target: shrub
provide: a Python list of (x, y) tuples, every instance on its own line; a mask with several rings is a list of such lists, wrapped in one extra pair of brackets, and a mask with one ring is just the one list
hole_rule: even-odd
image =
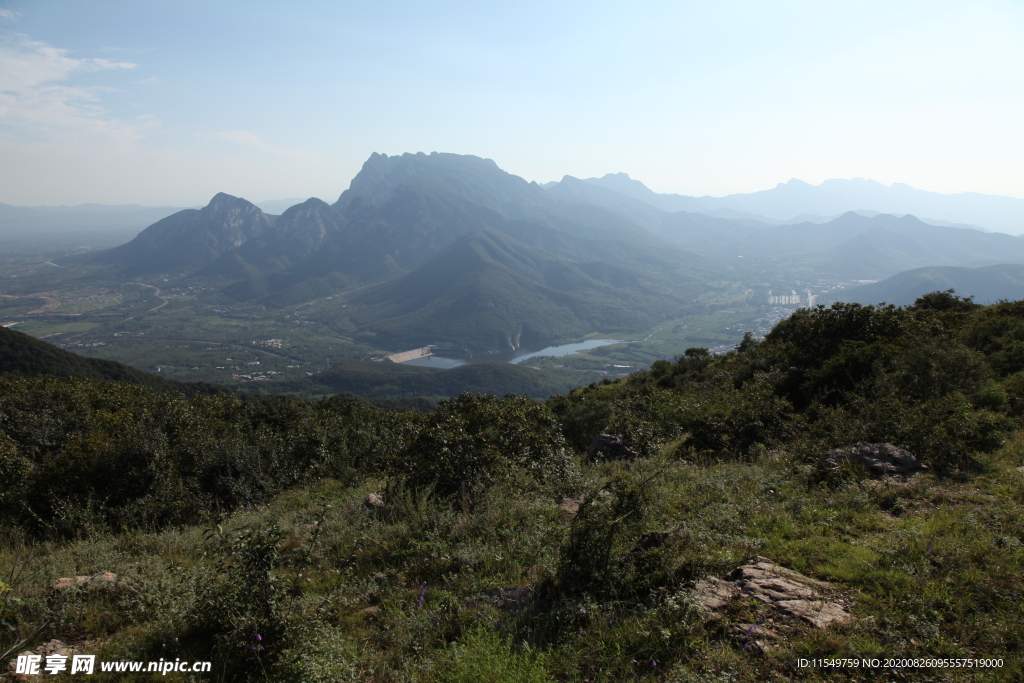
[(533, 476), (539, 481), (564, 486), (571, 485), (578, 466), (567, 452), (558, 424), (547, 407), (527, 397), (508, 396), (501, 398), (464, 393), (457, 398), (442, 401), (414, 440), (394, 461), (392, 470), (416, 487), (431, 486), (438, 495), (449, 496), (472, 485), (490, 486), (519, 469)]
[(652, 503), (649, 480), (639, 483), (620, 475), (585, 496), (572, 523), (568, 537), (559, 552), (559, 563), (553, 584), (545, 589), (561, 597), (588, 596), (603, 597), (626, 590), (633, 592), (647, 585), (647, 577), (636, 584), (636, 557), (631, 556), (647, 523)]
[(280, 546), (283, 534), (275, 525), (259, 528), (245, 528), (233, 533), (226, 533), (219, 528), (207, 531), (208, 552), (214, 559), (215, 570), (200, 587), (198, 598), (187, 618), (187, 631), (181, 639), (189, 643), (213, 641), (214, 649), (218, 656), (231, 662), (234, 673), (241, 679), (265, 673), (266, 664), (274, 661), (288, 646), (288, 631), (283, 608), (284, 589), (274, 572), (281, 557)]

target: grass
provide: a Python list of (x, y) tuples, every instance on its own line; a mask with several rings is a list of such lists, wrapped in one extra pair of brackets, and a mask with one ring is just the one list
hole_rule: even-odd
[[(538, 590), (554, 581), (572, 523), (549, 492), (512, 480), (498, 484), (468, 506), (408, 490), (392, 492), (384, 509), (366, 507), (366, 493), (385, 490), (386, 481), (371, 478), (352, 488), (333, 481), (287, 492), (263, 505), (189, 528), (110, 535), (83, 529), (82, 538), (27, 547), (10, 539), (0, 554), (3, 570), (28, 562), (26, 574), (7, 596), (20, 636), (43, 626), (36, 643), (53, 637), (87, 643), (103, 658), (213, 657), (216, 679), (231, 680), (244, 668), (276, 680), (438, 681), (616, 681), (627, 680), (718, 681), (804, 680), (1013, 681), (1022, 675), (1020, 652), (1024, 642), (1024, 544), (1024, 494), (1021, 488), (1024, 439), (1015, 436), (966, 483), (923, 474), (906, 483), (851, 479), (834, 485), (817, 484), (786, 452), (773, 452), (752, 463), (726, 462), (700, 464), (656, 459), (603, 464), (585, 471), (584, 490), (615, 478), (649, 483), (651, 504), (640, 530), (673, 532), (675, 541), (658, 566), (699, 568), (698, 573), (721, 574), (757, 554), (831, 584), (850, 606), (856, 621), (824, 631), (793, 625), (767, 650), (745, 650), (722, 623), (701, 618), (693, 608), (688, 580), (681, 578), (652, 587), (651, 594), (540, 598), (520, 612), (473, 600), (492, 587), (531, 585)], [(278, 556), (269, 571), (277, 594), (274, 618), (263, 627), (278, 634), (264, 639), (266, 662), (222, 634), (212, 647), (197, 634), (217, 616), (210, 601), (226, 578), (217, 568), (227, 555), (207, 538), (219, 522), (222, 536), (237, 544), (246, 530), (274, 529)], [(1000, 669), (835, 670), (797, 666), (798, 658), (1002, 658)], [(57, 577), (92, 574), (111, 571), (124, 578), (123, 588), (58, 592), (50, 588)], [(726, 616), (741, 624), (767, 617), (758, 605), (739, 603)]]

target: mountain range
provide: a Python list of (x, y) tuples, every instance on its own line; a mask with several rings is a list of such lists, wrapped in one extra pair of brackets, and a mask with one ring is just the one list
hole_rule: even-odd
[(709, 258), (720, 258), (732, 263), (743, 257), (746, 265), (782, 264), (781, 270), (807, 277), (846, 279), (882, 279), (905, 269), (933, 265), (978, 266), (999, 263), (1024, 263), (1024, 237), (969, 228), (930, 224), (910, 214), (897, 215), (848, 211), (826, 222), (806, 221), (790, 224), (770, 223), (750, 217), (730, 218), (685, 210), (667, 211), (678, 206), (696, 207), (689, 197), (656, 194), (624, 174), (611, 174), (600, 179), (579, 180), (568, 175), (559, 182), (546, 185), (548, 191), (565, 202), (591, 203), (621, 215), (666, 241)]
[[(83, 254), (65, 259), (101, 270), (111, 279), (156, 278), (172, 283), (202, 281), (235, 300), (276, 308), (335, 296), (333, 315), (346, 319), (354, 337), (378, 348), (400, 349), (438, 343), (473, 354), (537, 346), (594, 333), (635, 333), (684, 314), (717, 282), (759, 282), (793, 278), (882, 279), (909, 268), (940, 265), (973, 267), (997, 263), (1024, 263), (1024, 237), (926, 223), (912, 215), (845, 213), (825, 223), (780, 224), (745, 215), (756, 211), (781, 215), (788, 203), (805, 211), (829, 212), (841, 205), (841, 197), (923, 196), (865, 181), (838, 181), (815, 187), (794, 181), (765, 192), (717, 199), (659, 195), (622, 173), (582, 180), (568, 176), (544, 187), (503, 171), (494, 161), (473, 156), (419, 153), (396, 156), (373, 154), (333, 205), (312, 197), (273, 216), (245, 199), (219, 193), (202, 209), (185, 209), (155, 222), (127, 243), (104, 252)], [(692, 210), (733, 212), (727, 217)]]
[(678, 313), (723, 267), (668, 243), (623, 216), (596, 204), (563, 201), (538, 185), (502, 171), (493, 161), (470, 156), (420, 153), (391, 157), (375, 153), (334, 204), (311, 198), (274, 217), (246, 200), (220, 193), (204, 208), (182, 210), (151, 225), (128, 243), (100, 253), (80, 255), (71, 259), (107, 270), (110, 277), (210, 281), (237, 300), (282, 306), (348, 291), (346, 305), (362, 337), (391, 347), (445, 341), (468, 352), (518, 349), (523, 343), (542, 344), (599, 331), (639, 330)]
[(928, 222), (969, 224), (1012, 234), (1024, 234), (1024, 199), (969, 192), (945, 194), (917, 189), (901, 182), (888, 186), (876, 181), (862, 178), (846, 179), (829, 179), (816, 186), (798, 179), (792, 179), (767, 190), (716, 197), (696, 197), (674, 194), (658, 194), (624, 173), (611, 173), (599, 178), (588, 178), (586, 182), (644, 202), (669, 213), (681, 211), (710, 214), (730, 218), (750, 217), (760, 219), (787, 220), (805, 214), (833, 216), (851, 211), (866, 210), (899, 215), (913, 214)]

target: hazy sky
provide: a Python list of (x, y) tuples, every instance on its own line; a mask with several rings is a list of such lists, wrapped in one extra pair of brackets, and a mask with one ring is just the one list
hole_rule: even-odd
[(788, 1), (618, 2), (344, 2), (0, 0), (0, 202), (19, 205), (78, 203), (203, 204), (218, 190), (255, 200), (315, 196), (333, 202), (371, 152), (443, 151), (487, 156), (512, 173), (540, 182), (624, 171), (658, 191), (716, 195), (765, 189), (794, 176), (815, 184), (832, 177), (865, 177), (943, 192), (974, 191), (1024, 197), (1024, 2), (1014, 1)]

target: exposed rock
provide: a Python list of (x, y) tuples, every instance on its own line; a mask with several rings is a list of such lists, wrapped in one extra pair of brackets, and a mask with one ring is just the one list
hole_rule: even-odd
[(517, 611), (527, 608), (533, 602), (534, 591), (532, 586), (519, 586), (515, 587), (496, 588), (485, 590), (482, 596), (470, 598), (465, 602), (466, 607), (478, 607), (483, 605), (490, 604), (504, 610)]
[(368, 508), (375, 509), (383, 508), (385, 504), (382, 496), (375, 492), (370, 492), (367, 496), (364, 503)]
[(731, 600), (741, 596), (751, 597), (772, 608), (777, 615), (799, 619), (819, 628), (825, 628), (833, 622), (842, 623), (852, 618), (841, 603), (827, 600), (823, 594), (829, 588), (827, 584), (773, 563), (768, 559), (758, 557), (756, 561), (736, 568), (724, 578), (710, 577), (698, 582), (695, 592), (700, 611), (708, 618), (719, 618)]
[(578, 512), (584, 500), (583, 498), (562, 498), (558, 505), (559, 511), (558, 518), (559, 522), (565, 525), (571, 522)]
[(594, 439), (587, 453), (587, 459), (592, 461), (597, 460), (621, 460), (639, 457), (639, 453), (633, 449), (623, 435), (598, 434)]
[(828, 471), (838, 470), (847, 464), (863, 466), (870, 476), (882, 476), (891, 475), (910, 476), (919, 471), (930, 469), (910, 453), (890, 443), (875, 443), (859, 442), (850, 446), (835, 449), (823, 455), (819, 463), (822, 469)]
[(584, 499), (566, 498), (562, 498), (559, 504), (559, 507), (562, 511), (571, 515), (575, 515), (578, 511)]
[(46, 657), (50, 655), (61, 655), (68, 657), (82, 652), (82, 648), (69, 645), (58, 639), (53, 639), (45, 643), (37, 646), (33, 649), (22, 651), (18, 655), (40, 655), (43, 659), (39, 664), (41, 673), (33, 675), (16, 673), (17, 667), (17, 656), (12, 657), (7, 666), (9, 680), (21, 683), (38, 680), (47, 673), (42, 669), (46, 663)]
[(79, 649), (67, 644), (60, 640), (56, 639), (52, 639), (46, 643), (36, 647), (34, 653), (45, 657), (54, 654), (69, 656), (80, 651)]
[(108, 572), (104, 572), (89, 576), (76, 576), (72, 577), (58, 578), (54, 584), (53, 588), (58, 591), (62, 591), (72, 587), (85, 588), (101, 586), (113, 586), (120, 583), (119, 577), (115, 574)]
[(741, 591), (740, 587), (734, 583), (715, 577), (709, 577), (698, 582), (695, 591), (695, 597), (699, 605), (699, 609), (706, 617), (717, 618), (720, 612), (726, 608), (730, 600), (738, 596)]
[(824, 629), (832, 622), (843, 623), (853, 618), (841, 604), (821, 600), (786, 600), (775, 603), (778, 608), (790, 616), (799, 618), (810, 623), (816, 627)]
[(743, 592), (764, 602), (769, 603), (784, 600), (813, 599), (816, 595), (813, 587), (824, 588), (822, 583), (791, 570), (785, 569), (759, 557), (759, 562), (739, 567), (728, 575), (727, 579), (738, 584)]

